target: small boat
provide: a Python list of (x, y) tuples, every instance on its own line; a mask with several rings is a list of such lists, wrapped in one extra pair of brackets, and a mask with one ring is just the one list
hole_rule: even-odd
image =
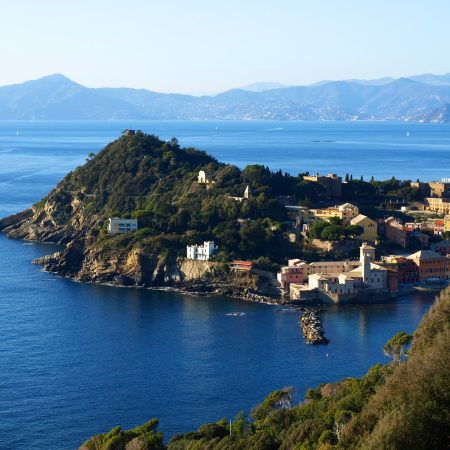
[(242, 312), (233, 312), (231, 313), (227, 313), (224, 315), (229, 316), (243, 316), (246, 314)]

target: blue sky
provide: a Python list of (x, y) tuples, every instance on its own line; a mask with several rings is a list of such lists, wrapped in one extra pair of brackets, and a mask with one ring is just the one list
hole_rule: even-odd
[(61, 73), (82, 84), (89, 86), (127, 86), (165, 92), (201, 93), (217, 92), (259, 81), (276, 81), (291, 85), (307, 84), (325, 79), (376, 78), (386, 76), (404, 76), (426, 72), (441, 73), (450, 72), (449, 52), (450, 34), (450, 0), (239, 0), (126, 0), (81, 0), (68, 2), (57, 0), (16, 0), (12, 2), (3, 2), (0, 11), (0, 85), (16, 83), (54, 73)]

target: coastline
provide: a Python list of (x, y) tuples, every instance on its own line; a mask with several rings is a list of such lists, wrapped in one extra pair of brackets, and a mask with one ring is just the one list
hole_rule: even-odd
[[(426, 291), (415, 289), (414, 286), (404, 288), (394, 297), (376, 297), (375, 301), (353, 301), (333, 303), (319, 302), (302, 302), (287, 300), (283, 300), (282, 297), (271, 297), (258, 293), (250, 292), (246, 292), (241, 295), (234, 293), (229, 293), (233, 288), (233, 284), (219, 283), (229, 292), (218, 290), (209, 290), (200, 291), (190, 289), (189, 285), (181, 286), (150, 286), (128, 285), (106, 282), (81, 280), (52, 271), (41, 268), (42, 272), (48, 273), (58, 278), (65, 279), (75, 283), (79, 283), (105, 286), (113, 288), (130, 289), (139, 289), (160, 292), (172, 292), (199, 298), (213, 296), (222, 296), (231, 299), (274, 306), (280, 306), (296, 308), (316, 306), (319, 307), (357, 305), (361, 306), (375, 304), (395, 304), (396, 300), (411, 294), (425, 292), (439, 294), (445, 287), (440, 290)], [(197, 281), (196, 284), (200, 283), (206, 288), (220, 284), (216, 283), (209, 284), (203, 281)], [(33, 261), (31, 263), (37, 265), (41, 264), (37, 262)]]

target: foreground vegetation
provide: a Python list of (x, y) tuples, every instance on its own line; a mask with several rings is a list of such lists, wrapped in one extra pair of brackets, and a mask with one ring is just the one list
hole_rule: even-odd
[(95, 436), (81, 446), (82, 450), (158, 450), (231, 449), (237, 450), (252, 449), (256, 450), (289, 449), (307, 450), (352, 449), (376, 450), (391, 449), (439, 450), (449, 448), (450, 406), (450, 289), (446, 289), (434, 304), (414, 334), (411, 347), (405, 360), (406, 350), (411, 338), (403, 333), (399, 333), (385, 345), (384, 351), (393, 359), (390, 365), (374, 365), (361, 379), (350, 378), (309, 390), (302, 404), (294, 406), (292, 390), (287, 388), (272, 392), (249, 416), (239, 413), (231, 423), (231, 430), (227, 419), (201, 426), (197, 431), (174, 436), (168, 444), (164, 444), (162, 434), (156, 430), (158, 423), (155, 419), (140, 427), (127, 431), (117, 427), (107, 434)]

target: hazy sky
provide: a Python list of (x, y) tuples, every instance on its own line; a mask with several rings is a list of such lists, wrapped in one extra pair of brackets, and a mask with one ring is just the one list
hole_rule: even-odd
[(200, 93), (221, 91), (259, 81), (276, 81), (287, 84), (306, 84), (325, 79), (374, 78), (386, 76), (403, 76), (427, 72), (440, 73), (450, 72), (450, 0), (147, 0), (79, 0), (75, 1), (53, 0), (2, 0), (0, 12), (0, 85), (16, 83), (54, 73), (61, 73), (86, 86), (124, 86), (168, 92)]

